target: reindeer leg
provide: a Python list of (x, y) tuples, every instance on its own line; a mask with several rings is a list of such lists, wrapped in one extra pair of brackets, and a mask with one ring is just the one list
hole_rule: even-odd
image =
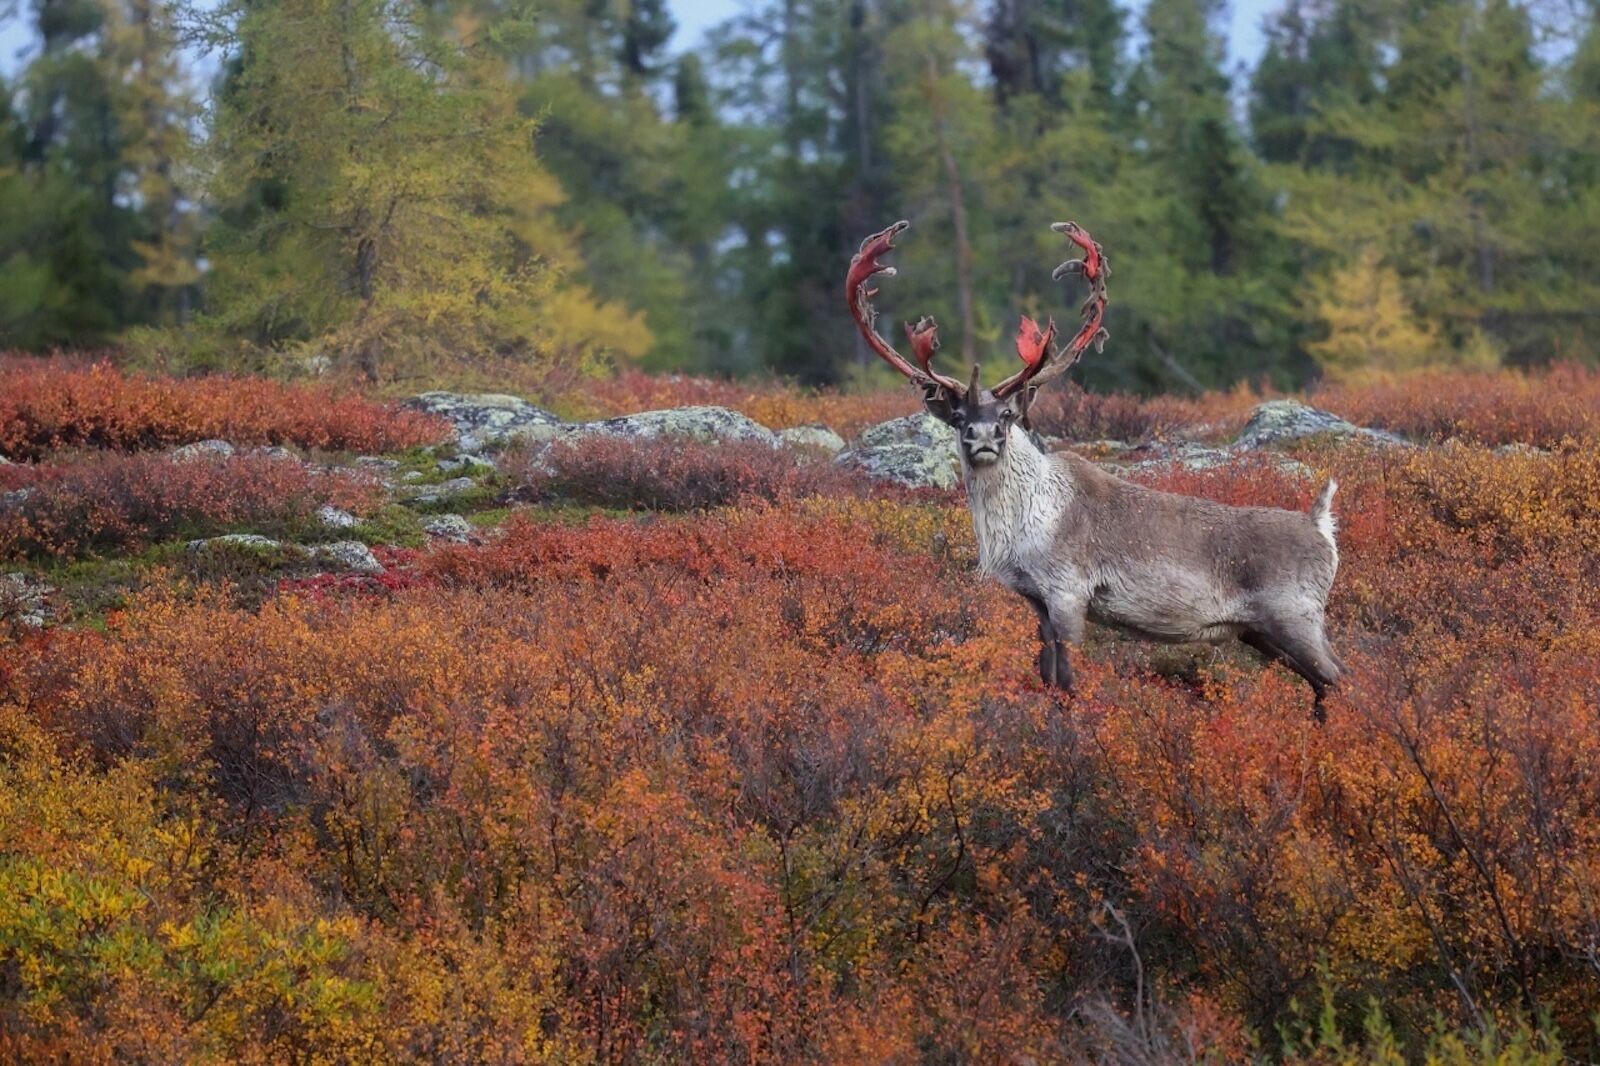
[(1085, 623), (1084, 610), (1076, 605), (1049, 607), (1043, 600), (1028, 594), (1023, 594), (1038, 616), (1041, 648), (1038, 657), (1039, 676), (1046, 686), (1069, 692), (1073, 689), (1073, 674), (1067, 645), (1081, 642)]
[(1313, 716), (1320, 725), (1326, 722), (1325, 697), (1337, 681), (1340, 675), (1325, 641), (1318, 632), (1315, 640), (1291, 627), (1274, 628), (1270, 633), (1260, 630), (1248, 630), (1240, 635), (1241, 641), (1261, 653), (1270, 660), (1281, 662), (1308, 682), (1314, 693)]
[(1060, 665), (1067, 665), (1067, 682), (1070, 687), (1070, 665), (1062, 662), (1063, 657), (1057, 654), (1058, 643), (1048, 609), (1043, 600), (1023, 592), (1023, 597), (1033, 609), (1038, 619), (1038, 629), (1040, 644), (1037, 663), (1040, 680), (1048, 687), (1060, 687)]

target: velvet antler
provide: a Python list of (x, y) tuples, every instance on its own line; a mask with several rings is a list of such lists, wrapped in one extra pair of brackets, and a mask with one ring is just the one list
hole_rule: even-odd
[(937, 325), (931, 317), (923, 317), (914, 326), (908, 323), (905, 329), (918, 365), (908, 362), (875, 329), (877, 312), (870, 302), (878, 291), (871, 281), (877, 276), (894, 276), (894, 267), (881, 263), (880, 258), (894, 248), (893, 239), (909, 227), (909, 222), (899, 221), (886, 229), (867, 238), (851, 261), (846, 281), (846, 296), (854, 319), (862, 335), (877, 355), (907, 378), (927, 389), (942, 388), (958, 398), (966, 395), (967, 387), (958, 381), (933, 370), (930, 362), (938, 348)]
[(1037, 387), (1057, 377), (1076, 363), (1092, 342), (1101, 350), (1108, 335), (1103, 326), (1107, 297), (1105, 280), (1111, 270), (1100, 245), (1074, 222), (1054, 223), (1052, 229), (1063, 234), (1083, 251), (1083, 258), (1069, 260), (1056, 268), (1052, 275), (1054, 281), (1076, 274), (1082, 276), (1090, 284), (1090, 292), (1080, 309), (1084, 324), (1066, 346), (1056, 351), (1050, 350), (1055, 328), (1053, 319), (1042, 332), (1034, 321), (1024, 315), (1017, 339), (1018, 353), (1024, 364), (1022, 369), (998, 385), (992, 392), (997, 399), (1003, 399), (1030, 385)]

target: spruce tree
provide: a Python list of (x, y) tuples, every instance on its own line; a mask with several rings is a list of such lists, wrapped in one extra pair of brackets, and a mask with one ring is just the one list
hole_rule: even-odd
[(518, 113), (499, 58), (468, 18), (439, 33), (426, 9), (407, 0), (265, 0), (237, 10), (226, 41), (241, 57), (207, 143), (215, 168), (209, 194), (220, 205), (235, 205), (208, 234), (208, 309), (191, 347), (273, 364), (312, 356), (356, 370), (369, 379), (450, 375), (501, 358), (558, 360), (584, 365), (608, 350), (634, 354), (648, 345), (648, 334), (635, 316), (599, 304), (558, 270), (573, 254), (570, 236), (550, 218), (563, 193), (533, 154), (535, 125)]

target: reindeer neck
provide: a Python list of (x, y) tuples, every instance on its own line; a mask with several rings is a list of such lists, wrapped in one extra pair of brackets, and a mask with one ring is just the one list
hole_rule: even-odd
[(981, 569), (1004, 580), (1014, 571), (1027, 568), (1028, 560), (1035, 550), (1053, 539), (1056, 524), (1077, 490), (1070, 471), (1040, 451), (1021, 427), (1012, 426), (1002, 458), (991, 466), (973, 467), (963, 458), (963, 472), (978, 545)]
[(985, 466), (971, 466), (962, 455), (963, 478), (975, 507), (980, 496), (987, 501), (999, 502), (997, 497), (1024, 495), (1035, 488), (1042, 489), (1052, 473), (1049, 457), (1037, 448), (1028, 433), (1014, 425), (1009, 430), (1005, 450), (999, 462)]

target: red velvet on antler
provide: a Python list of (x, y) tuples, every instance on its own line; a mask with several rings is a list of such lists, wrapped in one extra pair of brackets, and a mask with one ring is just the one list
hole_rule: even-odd
[(846, 281), (846, 297), (858, 329), (877, 355), (903, 375), (919, 385), (943, 388), (958, 397), (965, 396), (967, 389), (961, 382), (932, 370), (931, 360), (938, 347), (937, 327), (932, 318), (924, 317), (914, 326), (907, 324), (906, 330), (919, 366), (913, 365), (897, 352), (875, 329), (877, 313), (870, 302), (879, 290), (870, 284), (877, 275), (894, 276), (894, 268), (881, 262), (881, 257), (893, 249), (893, 239), (910, 226), (908, 221), (899, 221), (886, 229), (867, 238), (851, 261)]
[(1055, 332), (1055, 322), (1050, 319), (1045, 330), (1041, 331), (1037, 323), (1029, 316), (1023, 314), (1015, 342), (1018, 355), (1027, 367), (1036, 367), (1046, 358)]
[(1053, 320), (1041, 334), (1036, 323), (1024, 316), (1017, 340), (1018, 353), (1024, 364), (1023, 369), (1005, 380), (992, 391), (996, 399), (1004, 399), (1030, 384), (1041, 385), (1059, 375), (1075, 364), (1092, 342), (1101, 350), (1108, 335), (1103, 327), (1107, 297), (1105, 280), (1111, 270), (1100, 245), (1074, 222), (1064, 222), (1051, 226), (1083, 250), (1083, 258), (1070, 260), (1057, 267), (1052, 276), (1056, 281), (1077, 273), (1090, 283), (1090, 292), (1080, 309), (1083, 325), (1063, 349), (1053, 352), (1048, 351), (1054, 332)]
[(932, 316), (923, 316), (914, 326), (910, 323), (906, 324), (905, 330), (912, 347), (914, 357), (924, 372), (931, 376), (935, 375), (931, 365), (932, 358), (940, 347), (936, 323)]

